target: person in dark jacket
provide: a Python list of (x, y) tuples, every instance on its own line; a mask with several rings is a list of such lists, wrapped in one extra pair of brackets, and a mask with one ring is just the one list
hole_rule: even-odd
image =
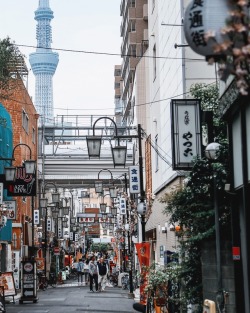
[(90, 291), (93, 292), (94, 292), (93, 287), (93, 281), (95, 284), (95, 288), (97, 292), (98, 290), (98, 271), (96, 261), (96, 257), (94, 256), (92, 256), (90, 261), (89, 264), (89, 271), (90, 287)]
[(83, 282), (84, 268), (84, 264), (82, 260), (81, 259), (78, 263), (77, 268), (78, 278), (78, 282), (84, 283)]
[(108, 265), (105, 263), (103, 258), (101, 257), (98, 264), (97, 263), (98, 275), (98, 290), (100, 291), (104, 291), (106, 286), (108, 271)]

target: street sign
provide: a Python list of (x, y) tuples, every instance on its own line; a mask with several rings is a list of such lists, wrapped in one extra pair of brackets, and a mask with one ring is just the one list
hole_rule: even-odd
[(54, 247), (54, 255), (60, 255), (60, 248), (58, 247)]
[(34, 210), (34, 225), (39, 225), (40, 221), (39, 220), (39, 210), (35, 209), (37, 210)]
[(35, 261), (30, 259), (31, 260), (26, 260), (21, 262), (22, 267), (21, 268), (21, 296), (18, 302), (22, 304), (25, 301), (29, 301), (36, 302), (38, 301), (37, 294), (37, 272), (36, 263)]
[(0, 183), (0, 204), (4, 203), (3, 202), (3, 183)]
[(16, 219), (16, 200), (11, 200), (7, 201), (3, 201), (3, 203), (7, 212), (7, 218), (10, 219)]

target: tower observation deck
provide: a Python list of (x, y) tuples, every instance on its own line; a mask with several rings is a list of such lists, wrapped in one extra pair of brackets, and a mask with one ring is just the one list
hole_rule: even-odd
[(58, 53), (51, 51), (52, 35), (52, 29), (50, 23), (54, 16), (52, 11), (49, 6), (49, 0), (39, 0), (39, 6), (35, 13), (35, 19), (37, 22), (36, 31), (37, 47), (36, 52), (30, 54), (29, 59), (31, 66), (33, 72), (35, 76), (35, 105), (36, 109), (40, 116), (40, 124), (48, 124), (52, 121), (54, 116), (53, 97), (53, 83), (52, 79), (57, 67), (59, 60)]

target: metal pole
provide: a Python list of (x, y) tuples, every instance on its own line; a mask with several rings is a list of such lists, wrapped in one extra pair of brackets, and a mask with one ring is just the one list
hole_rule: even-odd
[(45, 258), (44, 262), (45, 270), (45, 275), (47, 278), (47, 208), (45, 208), (45, 245), (44, 250)]
[[(141, 130), (141, 124), (138, 124), (138, 138), (139, 158), (139, 168), (140, 186), (140, 194), (141, 202), (144, 202), (145, 198), (145, 194), (143, 180), (143, 163), (142, 150), (142, 146), (141, 142), (142, 140), (141, 135), (142, 137)], [(145, 223), (146, 225), (145, 218), (145, 217), (142, 213), (141, 218), (142, 236), (142, 242), (146, 241), (145, 234)]]
[[(130, 294), (133, 294), (133, 284), (132, 269), (131, 252), (131, 245), (130, 241), (131, 239), (130, 232), (128, 229), (128, 237), (127, 235), (128, 241), (128, 255), (130, 263), (129, 272), (129, 283), (130, 291), (129, 289)], [(126, 173), (124, 174), (125, 178), (125, 187), (126, 193), (128, 189), (127, 182), (127, 175)], [(129, 221), (129, 216), (128, 205), (127, 208), (127, 221)]]
[(222, 281), (221, 260), (221, 247), (220, 234), (219, 213), (218, 196), (216, 184), (216, 176), (214, 172), (213, 174), (213, 191), (214, 201), (215, 221), (215, 225), (216, 245), (216, 258), (217, 278), (217, 291), (216, 300), (218, 307), (221, 312), (224, 307), (224, 297), (222, 287)]
[(32, 217), (32, 257), (35, 258), (35, 251), (34, 236), (34, 196), (32, 196), (31, 201)]

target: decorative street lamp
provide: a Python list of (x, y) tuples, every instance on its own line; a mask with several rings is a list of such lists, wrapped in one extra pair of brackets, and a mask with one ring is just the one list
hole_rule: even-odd
[[(98, 174), (98, 179), (99, 180), (95, 181), (95, 192), (98, 193), (103, 193), (103, 182), (104, 181), (100, 180), (100, 173), (104, 171), (108, 171), (109, 172), (111, 177), (111, 181), (113, 181), (113, 177), (112, 173), (109, 169), (103, 168), (105, 169), (100, 170)], [(109, 189), (111, 199), (112, 198), (116, 198), (117, 196), (117, 190), (114, 186), (110, 186)]]
[(111, 207), (111, 213), (114, 217), (115, 216), (117, 215), (117, 208), (115, 207)]
[(106, 213), (106, 203), (100, 203), (100, 212), (102, 213)]
[(70, 207), (62, 207), (63, 213), (63, 215), (69, 215)]
[[(98, 121), (102, 119), (107, 119), (111, 121), (114, 125), (115, 129), (115, 134), (117, 138), (118, 135), (117, 130), (117, 126), (113, 119), (112, 119), (108, 117), (101, 117), (97, 119), (93, 125), (93, 136), (87, 136), (86, 138), (88, 150), (89, 158), (100, 158), (100, 157), (102, 138), (101, 136), (95, 136), (95, 126)], [(127, 146), (120, 145), (120, 140), (118, 136), (118, 145), (114, 146), (115, 147), (111, 146), (112, 154), (114, 165), (114, 167), (119, 166), (123, 166), (125, 167), (127, 151)]]
[[(36, 170), (36, 160), (32, 160), (31, 158), (32, 156), (31, 149), (27, 144), (21, 143), (19, 144), (17, 144), (13, 149), (11, 161), (11, 164), (14, 159), (14, 155), (16, 148), (20, 146), (24, 146), (28, 148), (30, 153), (30, 159), (24, 161), (24, 165), (26, 174), (34, 174)], [(12, 166), (12, 163), (10, 167), (5, 167), (5, 180), (11, 182), (15, 181), (16, 171), (16, 167)], [(5, 160), (2, 158), (0, 158), (0, 160)]]
[(113, 198), (117, 198), (118, 189), (114, 186), (110, 186), (109, 189), (110, 197)]
[(214, 142), (209, 144), (208, 144), (205, 150), (205, 154), (208, 159), (213, 161), (217, 159), (219, 156), (219, 150), (221, 146), (219, 143)]
[[(218, 194), (216, 184), (216, 176), (214, 172), (213, 175), (213, 196), (215, 220), (215, 226), (216, 254), (216, 258), (217, 280), (217, 292), (216, 301), (221, 311), (223, 311), (222, 310), (224, 306), (224, 297), (222, 285), (222, 277), (221, 256), (221, 250), (220, 229), (220, 219), (219, 215)], [(208, 159), (212, 162), (216, 162), (219, 156), (219, 150), (221, 145), (215, 142), (208, 144), (205, 150), (205, 154)]]

